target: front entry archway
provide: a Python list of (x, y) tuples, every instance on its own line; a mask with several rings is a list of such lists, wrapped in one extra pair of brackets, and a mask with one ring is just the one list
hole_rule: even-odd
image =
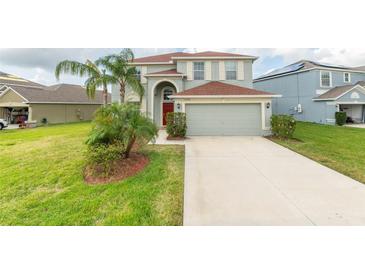
[(162, 127), (166, 126), (166, 117), (167, 113), (174, 111), (174, 104), (173, 100), (168, 97), (171, 95), (173, 95), (179, 92), (178, 86), (174, 81), (170, 80), (161, 80), (156, 83), (152, 88), (153, 92), (152, 101), (151, 103), (152, 107), (152, 116), (153, 120), (157, 126)]

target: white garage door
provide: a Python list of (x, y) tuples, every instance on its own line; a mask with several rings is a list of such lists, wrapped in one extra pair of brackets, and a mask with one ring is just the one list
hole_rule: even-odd
[(262, 135), (261, 122), (261, 104), (185, 104), (185, 110), (187, 118), (187, 135), (194, 136), (223, 136), (248, 135), (253, 136), (258, 135)]

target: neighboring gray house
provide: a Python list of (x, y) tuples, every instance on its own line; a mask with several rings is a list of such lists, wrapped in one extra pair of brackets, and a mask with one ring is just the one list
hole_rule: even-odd
[[(269, 133), (271, 112), (271, 99), (277, 95), (252, 89), (253, 85), (252, 66), (257, 57), (237, 54), (214, 52), (188, 53), (179, 52), (167, 54), (138, 58), (130, 65), (136, 66), (142, 83), (145, 89), (145, 95), (142, 101), (142, 110), (149, 115), (157, 125), (162, 127), (166, 125), (166, 113), (171, 112), (185, 112), (187, 116), (188, 135), (263, 135)], [(127, 101), (139, 101), (133, 90), (129, 89), (126, 95)], [(119, 102), (119, 90), (118, 86), (112, 86), (113, 101)]]
[(273, 102), (273, 113), (278, 114), (288, 114), (293, 115), (297, 120), (315, 122), (325, 124), (335, 124), (335, 112), (340, 110), (346, 112), (348, 116), (358, 123), (363, 123), (365, 120), (365, 81), (365, 71), (364, 67), (355, 68), (319, 63), (311, 61), (303, 60), (287, 66), (273, 71), (254, 80), (254, 88), (269, 92), (277, 92), (281, 94), (282, 98), (276, 98)]

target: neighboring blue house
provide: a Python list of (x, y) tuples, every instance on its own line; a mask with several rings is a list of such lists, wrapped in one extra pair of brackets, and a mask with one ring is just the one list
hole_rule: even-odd
[[(141, 109), (160, 127), (166, 126), (166, 114), (170, 112), (185, 112), (187, 117), (187, 135), (264, 135), (270, 133), (271, 99), (277, 95), (253, 89), (252, 64), (258, 57), (220, 52), (211, 52), (189, 53), (178, 52), (134, 59), (131, 65), (136, 67), (143, 86), (145, 90), (145, 95), (142, 99)], [(139, 102), (135, 92), (129, 88), (126, 93), (126, 100)], [(112, 86), (113, 101), (119, 102), (120, 98), (118, 86)]]
[(335, 112), (340, 110), (346, 112), (348, 117), (351, 117), (354, 122), (360, 123), (364, 123), (365, 119), (365, 67), (360, 67), (356, 68), (325, 64), (304, 60), (273, 71), (254, 80), (254, 88), (265, 91), (281, 94), (283, 97), (273, 99), (273, 114), (289, 114), (294, 116), (297, 120), (315, 122), (325, 124), (335, 124)]

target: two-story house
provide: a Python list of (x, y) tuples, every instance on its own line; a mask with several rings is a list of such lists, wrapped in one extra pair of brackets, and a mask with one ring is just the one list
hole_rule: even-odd
[[(268, 134), (270, 129), (271, 103), (272, 98), (278, 95), (253, 89), (252, 64), (258, 57), (245, 55), (216, 52), (184, 53), (173, 53), (134, 59), (133, 65), (137, 68), (142, 83), (145, 89), (145, 95), (142, 101), (142, 110), (149, 115), (157, 125), (162, 127), (166, 125), (166, 114), (173, 111), (178, 112), (185, 112), (187, 117), (187, 135), (263, 135)], [(128, 89), (126, 97), (129, 101), (138, 101), (132, 89)], [(113, 95), (113, 101), (119, 101), (118, 87), (112, 87)]]
[(314, 122), (326, 124), (335, 124), (335, 111), (345, 111), (348, 117), (356, 123), (364, 123), (365, 119), (365, 71), (364, 67), (357, 67), (357, 68), (326, 64), (305, 60), (303, 60), (282, 68), (277, 69), (254, 80), (254, 87), (258, 89), (270, 92), (279, 92), (283, 97), (273, 99), (273, 113), (278, 114), (289, 114), (294, 116), (297, 120)]

